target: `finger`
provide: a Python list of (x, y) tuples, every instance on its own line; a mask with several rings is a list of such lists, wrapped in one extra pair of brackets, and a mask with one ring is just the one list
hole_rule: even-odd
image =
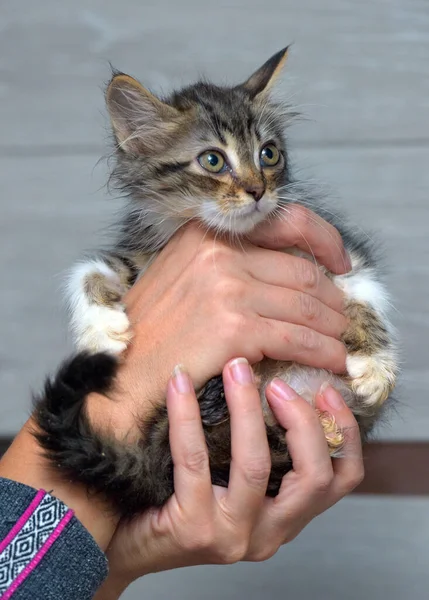
[(249, 301), (252, 307), (260, 316), (275, 320), (306, 326), (322, 334), (340, 339), (342, 335), (346, 330), (348, 322), (345, 316), (327, 306), (312, 296), (305, 293), (288, 290), (272, 285), (255, 286), (255, 293), (250, 294)]
[(346, 350), (344, 344), (340, 341), (322, 334), (304, 326), (267, 319), (261, 317), (255, 329), (254, 335), (265, 357), (276, 360), (289, 361), (295, 361), (301, 364), (318, 368), (327, 369), (335, 373), (344, 373), (346, 369)]
[(251, 259), (246, 266), (249, 274), (258, 281), (273, 285), (306, 293), (318, 299), (326, 305), (339, 312), (344, 312), (344, 294), (317, 266), (307, 259), (290, 255), (276, 250), (268, 250), (264, 248), (253, 247), (250, 251)]
[(338, 231), (331, 225), (307, 208), (297, 204), (292, 204), (287, 209), (287, 218), (263, 223), (247, 236), (252, 243), (270, 249), (281, 249), (295, 246), (310, 254), (314, 255), (318, 262), (337, 274), (342, 274), (351, 270), (351, 263), (350, 258), (344, 247), (342, 239)]
[(241, 359), (232, 360), (225, 368), (223, 374), (225, 393), (231, 420), (231, 454), (232, 458), (227, 498), (228, 509), (236, 522), (245, 523), (247, 527), (251, 527), (260, 509), (265, 497), (271, 465), (269, 448), (259, 392), (256, 386), (251, 368), (246, 359)]
[(317, 414), (313, 407), (296, 393), (292, 388), (280, 379), (276, 378), (266, 387), (266, 397), (279, 423), (286, 431), (286, 441), (293, 465), (293, 470), (296, 476), (309, 481), (332, 479), (333, 475), (333, 470), (327, 447), (326, 439)]
[(362, 481), (364, 474), (364, 466), (362, 454), (362, 446), (360, 433), (358, 424), (353, 414), (344, 401), (340, 393), (331, 386), (327, 386), (325, 390), (316, 397), (316, 405), (319, 410), (329, 412), (335, 419), (336, 423), (340, 430), (344, 435), (345, 442), (340, 451), (338, 458), (333, 458), (334, 477), (326, 508), (334, 504), (345, 495), (349, 493)]
[(188, 512), (198, 511), (201, 506), (208, 506), (212, 499), (212, 489), (208, 453), (203, 430), (198, 403), (189, 375), (180, 367), (176, 367), (173, 376), (168, 383), (167, 392), (167, 408), (169, 420), (169, 437), (174, 469), (174, 479), (175, 495), (179, 504), (182, 508), (186, 506)]
[(279, 379), (275, 379), (266, 387), (266, 397), (277, 420), (286, 431), (286, 441), (293, 464), (293, 468), (283, 479), (279, 494), (274, 498), (266, 498), (265, 508), (255, 529), (251, 544), (250, 554), (258, 554), (258, 548), (268, 547), (275, 551), (279, 546), (295, 537), (313, 517), (321, 512), (320, 506), (324, 501), (324, 497), (332, 484), (334, 473), (323, 430), (315, 410), (289, 386)]

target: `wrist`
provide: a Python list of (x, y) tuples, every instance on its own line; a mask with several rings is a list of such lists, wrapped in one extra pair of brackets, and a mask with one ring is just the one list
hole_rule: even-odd
[(94, 600), (118, 600), (131, 582), (128, 582), (109, 573), (108, 577), (106, 579), (98, 590), (94, 597)]
[(137, 440), (140, 436), (139, 428), (135, 417), (135, 413), (130, 407), (128, 402), (116, 400), (98, 393), (92, 393), (87, 396), (85, 407), (85, 412), (92, 428), (96, 431), (113, 437), (120, 441), (126, 440), (130, 442)]
[(164, 402), (166, 389), (169, 373), (165, 375), (165, 382), (159, 374), (158, 369), (154, 369), (156, 375), (143, 372), (141, 357), (135, 357), (132, 345), (128, 350), (127, 359), (120, 366), (116, 375), (114, 385), (106, 394), (96, 393), (91, 393), (87, 396), (85, 404), (85, 412), (92, 427), (97, 431), (114, 437), (119, 441), (134, 442), (139, 440), (141, 436), (141, 424), (151, 413), (155, 404)]
[(37, 426), (31, 417), (18, 434), (10, 447), (0, 462), (0, 476), (10, 479), (29, 486), (35, 489), (44, 489), (64, 503), (69, 508), (73, 510), (77, 518), (93, 537), (101, 549), (105, 551), (113, 535), (119, 519), (113, 512), (109, 504), (98, 496), (90, 495), (84, 485), (64, 479), (59, 471), (54, 468), (49, 460), (43, 456), (43, 452), (33, 434)]

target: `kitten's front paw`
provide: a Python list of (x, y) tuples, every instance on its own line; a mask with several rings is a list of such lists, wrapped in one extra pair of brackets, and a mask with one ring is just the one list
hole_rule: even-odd
[(382, 406), (395, 387), (396, 379), (396, 369), (394, 359), (387, 353), (380, 352), (376, 354), (368, 356), (356, 355), (349, 355), (347, 358), (347, 369), (350, 379), (350, 384), (353, 391), (367, 408)]
[(129, 320), (122, 305), (118, 304), (111, 308), (94, 304), (88, 307), (84, 317), (76, 331), (77, 345), (80, 350), (88, 350), (91, 352), (106, 352), (116, 356), (125, 351), (132, 337)]

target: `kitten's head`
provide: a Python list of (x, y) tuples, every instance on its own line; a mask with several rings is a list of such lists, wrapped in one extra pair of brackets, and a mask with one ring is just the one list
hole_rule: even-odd
[(221, 87), (205, 82), (200, 82), (174, 93), (167, 98), (156, 97), (130, 76), (120, 73), (114, 75), (107, 89), (106, 97), (117, 148), (117, 164), (113, 175), (119, 185), (133, 200), (132, 216), (145, 228), (158, 229), (156, 237), (167, 239), (178, 227), (189, 219), (198, 218), (211, 228), (234, 233), (246, 233), (276, 210), (279, 202), (279, 188), (287, 182), (287, 158), (283, 135), (286, 111), (269, 99), (269, 92), (286, 59), (287, 48), (273, 56), (244, 83), (234, 87)]

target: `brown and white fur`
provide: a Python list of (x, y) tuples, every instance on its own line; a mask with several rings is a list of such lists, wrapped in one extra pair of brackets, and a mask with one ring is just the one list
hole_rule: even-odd
[[(346, 313), (351, 323), (343, 339), (347, 349), (347, 373), (343, 376), (293, 363), (282, 363), (266, 359), (254, 367), (258, 374), (274, 468), (267, 493), (275, 493), (283, 475), (291, 466), (283, 434), (266, 406), (264, 387), (273, 376), (281, 377), (311, 403), (324, 381), (330, 381), (342, 394), (359, 421), (363, 438), (368, 434), (395, 385), (398, 369), (394, 332), (388, 317), (390, 304), (388, 294), (380, 279), (372, 242), (327, 209), (325, 203), (307, 193), (305, 186), (291, 179), (283, 129), (293, 117), (288, 108), (271, 100), (270, 90), (286, 59), (286, 49), (273, 56), (243, 84), (226, 89), (202, 81), (160, 100), (129, 75), (115, 73), (107, 89), (106, 98), (116, 143), (116, 166), (111, 177), (130, 201), (113, 249), (82, 261), (70, 273), (67, 289), (73, 334), (82, 359), (77, 365), (85, 371), (82, 360), (105, 360), (114, 380), (114, 363), (132, 341), (132, 333), (122, 300), (125, 293), (176, 231), (191, 219), (197, 219), (206, 226), (236, 238), (247, 234), (260, 222), (275, 217), (287, 219), (289, 206), (296, 202), (310, 208), (338, 228), (352, 259), (353, 271), (341, 277), (326, 273), (345, 292), (347, 300)], [(138, 448), (128, 449), (128, 454), (110, 441), (97, 438), (98, 450), (88, 449), (74, 460), (65, 444), (49, 442), (49, 422), (55, 401), (51, 386), (51, 408), (40, 411), (39, 424), (46, 435), (39, 436), (48, 453), (69, 472), (114, 497), (125, 514), (155, 504), (162, 504), (173, 491), (165, 407), (158, 407), (149, 422), (142, 425), (142, 440)], [(230, 454), (229, 425), (221, 378), (210, 380), (198, 394), (210, 455), (214, 482), (227, 485)], [(330, 418), (320, 415), (332, 454), (338, 452), (344, 438)], [(209, 161), (225, 160), (221, 172), (208, 171), (205, 152), (215, 151)], [(84, 411), (77, 411), (79, 426), (95, 439), (96, 435), (85, 420)], [(268, 163), (278, 151), (278, 163), (264, 164), (261, 152), (268, 152)], [(79, 445), (74, 439), (73, 447), (79, 455)], [(107, 460), (118, 464), (101, 466)], [(162, 476), (160, 463), (167, 465)], [(98, 465), (92, 472), (89, 463)]]

